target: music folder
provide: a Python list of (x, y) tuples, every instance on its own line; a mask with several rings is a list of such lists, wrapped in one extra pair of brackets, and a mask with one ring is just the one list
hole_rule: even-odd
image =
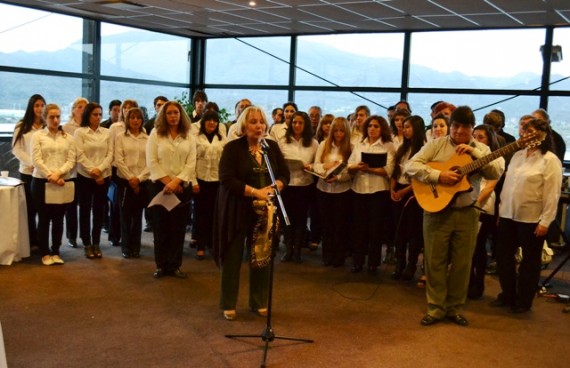
[(387, 160), (387, 154), (386, 152), (382, 153), (376, 153), (362, 152), (361, 155), (361, 161), (367, 164), (371, 168), (378, 168), (386, 166)]

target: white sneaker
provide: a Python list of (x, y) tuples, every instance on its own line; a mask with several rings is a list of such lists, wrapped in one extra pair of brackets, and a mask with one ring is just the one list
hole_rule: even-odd
[(54, 264), (54, 261), (50, 255), (47, 255), (42, 257), (42, 264), (48, 266), (50, 266)]
[(64, 263), (64, 262), (59, 255), (54, 255), (51, 257), (54, 264), (63, 265)]

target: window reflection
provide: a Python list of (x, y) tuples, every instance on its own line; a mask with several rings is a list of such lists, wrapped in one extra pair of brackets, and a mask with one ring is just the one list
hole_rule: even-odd
[(43, 69), (70, 72), (82, 72), (82, 28), (83, 20), (79, 18), (4, 4), (0, 3), (0, 23), (2, 31), (0, 33), (0, 65), (28, 68)]
[(288, 85), (289, 78), (290, 37), (260, 37), (262, 38), (218, 39), (207, 40), (205, 76), (206, 83), (213, 84), (275, 85)]
[(102, 23), (101, 28), (102, 37), (101, 54), (101, 74), (106, 75), (151, 80), (175, 82), (188, 82), (190, 70), (189, 64), (190, 40), (185, 38), (127, 27), (119, 26), (106, 23)]
[(466, 88), (481, 89), (532, 89), (540, 87), (542, 68), (542, 57), (539, 51), (540, 46), (544, 44), (545, 36), (545, 29), (519, 29), (517, 30), (499, 30), (420, 32), (412, 34), (410, 60), (410, 87)]
[(404, 33), (394, 34), (362, 34), (340, 35), (298, 36), (297, 64), (301, 69), (296, 69), (296, 85), (328, 86), (397, 87), (401, 85), (403, 47), (404, 41)]

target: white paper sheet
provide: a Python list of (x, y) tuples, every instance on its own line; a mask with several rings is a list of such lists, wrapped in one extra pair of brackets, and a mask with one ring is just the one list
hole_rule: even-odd
[(160, 205), (164, 207), (169, 212), (179, 204), (181, 203), (181, 202), (175, 194), (170, 194), (168, 195), (161, 191), (150, 201), (148, 207), (151, 207), (155, 205)]
[(60, 186), (56, 184), (48, 183), (45, 184), (45, 204), (65, 204), (73, 202), (75, 190), (74, 189), (74, 182), (71, 181), (67, 182), (66, 181), (64, 186)]

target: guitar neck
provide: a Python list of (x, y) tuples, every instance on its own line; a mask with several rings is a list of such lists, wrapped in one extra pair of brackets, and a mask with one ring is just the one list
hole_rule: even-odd
[(493, 152), (462, 167), (459, 170), (462, 175), (466, 175), (484, 166), (498, 158), (508, 154), (516, 151), (520, 149), (521, 147), (518, 141), (512, 143), (500, 148)]

